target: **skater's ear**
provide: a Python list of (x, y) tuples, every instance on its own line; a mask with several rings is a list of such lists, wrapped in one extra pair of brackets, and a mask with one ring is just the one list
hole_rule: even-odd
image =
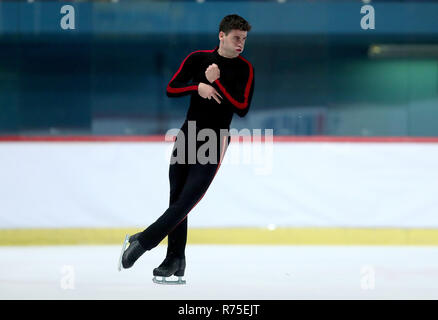
[(221, 32), (220, 30), (219, 35), (218, 37), (220, 41), (223, 40), (224, 36), (225, 38), (225, 34), (222, 30)]

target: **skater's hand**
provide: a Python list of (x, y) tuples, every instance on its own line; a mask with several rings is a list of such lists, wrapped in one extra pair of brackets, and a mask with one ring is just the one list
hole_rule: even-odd
[(198, 92), (199, 94), (202, 98), (211, 100), (211, 98), (214, 98), (219, 105), (222, 102), (218, 99), (220, 98), (223, 99), (221, 95), (217, 92), (215, 88), (210, 85), (203, 83), (199, 83), (198, 88)]
[(209, 65), (205, 72), (205, 75), (207, 79), (210, 83), (212, 83), (216, 80), (220, 78), (220, 70), (217, 65), (218, 64), (212, 63), (214, 64)]

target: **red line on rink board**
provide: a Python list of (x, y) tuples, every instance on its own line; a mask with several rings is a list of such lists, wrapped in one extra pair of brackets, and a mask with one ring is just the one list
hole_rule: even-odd
[[(409, 137), (405, 136), (391, 137), (380, 137), (340, 136), (266, 136), (262, 134), (261, 136), (232, 136), (232, 141), (235, 142), (239, 141), (244, 142), (253, 140), (253, 142), (273, 142), (277, 143), (288, 142), (314, 142), (318, 143), (322, 142), (359, 143), (438, 143), (438, 137)], [(130, 136), (26, 136), (10, 135), (8, 136), (0, 136), (0, 142), (88, 142), (166, 142), (165, 135)], [(166, 138), (168, 142), (174, 141), (174, 136)]]

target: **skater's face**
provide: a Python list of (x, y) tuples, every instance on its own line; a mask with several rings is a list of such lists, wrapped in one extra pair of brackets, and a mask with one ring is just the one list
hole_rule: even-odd
[(227, 35), (222, 31), (219, 32), (219, 37), (221, 50), (229, 56), (236, 57), (243, 52), (247, 35), (247, 31), (232, 29)]

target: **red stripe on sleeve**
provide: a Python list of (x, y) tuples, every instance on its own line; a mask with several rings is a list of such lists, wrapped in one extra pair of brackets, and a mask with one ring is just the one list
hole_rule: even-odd
[(199, 50), (191, 53), (184, 59), (180, 66), (178, 70), (174, 75), (170, 81), (167, 87), (167, 91), (171, 93), (181, 93), (186, 91), (197, 90), (198, 90), (198, 86), (191, 86), (180, 88), (174, 88), (169, 85), (172, 83), (172, 82), (178, 75), (181, 71), (187, 59), (193, 54), (199, 52), (212, 52), (215, 50)]
[(248, 105), (248, 101), (249, 93), (250, 91), (253, 78), (253, 69), (251, 63), (242, 57), (240, 55), (239, 58), (246, 62), (248, 64), (249, 68), (249, 75), (244, 94), (244, 101), (243, 103), (239, 102), (232, 97), (226, 90), (220, 82), (219, 80), (214, 81), (216, 82), (216, 83), (227, 98), (234, 106), (240, 109), (245, 109)]
[(168, 85), (167, 90), (168, 92), (173, 93), (181, 93), (187, 91), (194, 90), (198, 90), (198, 86), (190, 86), (182, 88), (173, 88)]

